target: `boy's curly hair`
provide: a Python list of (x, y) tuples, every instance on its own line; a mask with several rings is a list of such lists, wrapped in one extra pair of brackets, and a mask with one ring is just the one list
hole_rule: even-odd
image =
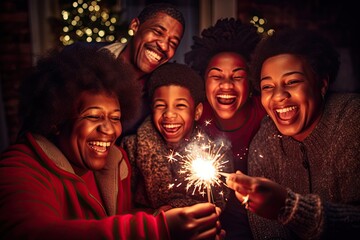
[(154, 93), (157, 88), (163, 86), (167, 86), (174, 85), (184, 87), (188, 89), (195, 103), (195, 107), (199, 103), (204, 101), (205, 95), (204, 83), (200, 75), (193, 70), (185, 64), (175, 63), (165, 63), (159, 67), (153, 72), (149, 78), (146, 83), (146, 88), (149, 101), (151, 101)]
[(185, 53), (185, 63), (195, 70), (202, 76), (204, 76), (205, 70), (211, 58), (218, 53), (223, 52), (234, 52), (239, 54), (249, 63), (253, 51), (261, 38), (257, 32), (256, 27), (250, 24), (244, 24), (240, 20), (232, 18), (224, 18), (217, 21), (215, 25), (203, 30), (201, 33), (201, 37), (195, 36), (193, 38), (194, 42), (189, 52)]
[(95, 93), (104, 92), (118, 97), (120, 104), (122, 118), (122, 122), (128, 121), (138, 114), (140, 99), (138, 102), (132, 97), (141, 93), (141, 85), (132, 79), (129, 69), (117, 60), (115, 60), (111, 54), (105, 51), (98, 51), (98, 47), (91, 45), (85, 45), (81, 43), (77, 43), (60, 49), (55, 49), (38, 61), (37, 65), (30, 77), (24, 80), (20, 89), (21, 94), (19, 115), (22, 122), (22, 128), (20, 134), (26, 131), (30, 131), (34, 133), (41, 134), (47, 137), (51, 137), (59, 127), (73, 117), (74, 106), (81, 92), (86, 91), (91, 91)]
[(304, 59), (309, 65), (317, 76), (319, 81), (324, 78), (328, 77), (330, 85), (336, 79), (340, 65), (339, 54), (329, 41), (317, 32), (311, 30), (301, 29), (284, 28), (284, 29), (275, 32), (273, 35), (263, 39), (261, 43), (257, 47), (254, 53), (254, 56), (252, 61), (250, 75), (255, 89), (260, 90), (260, 80), (261, 69), (264, 61), (271, 57), (281, 54), (294, 54)]

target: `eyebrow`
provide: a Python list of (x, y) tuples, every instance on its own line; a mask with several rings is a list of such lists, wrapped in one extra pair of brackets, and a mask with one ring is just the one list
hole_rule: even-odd
[[(246, 68), (242, 67), (239, 67), (234, 69), (233, 68), (232, 72), (236, 72), (237, 71), (242, 70), (246, 71)], [(212, 70), (216, 70), (222, 72), (222, 69), (221, 69), (217, 67), (213, 67), (209, 69), (208, 72), (210, 72)]]
[[(89, 110), (102, 110), (103, 108), (96, 106), (91, 106), (89, 107), (84, 109), (79, 113), (81, 114)], [(118, 108), (113, 111), (115, 112), (121, 112), (120, 109), (121, 108)]]
[[(283, 77), (289, 76), (295, 74), (299, 74), (303, 76), (306, 75), (302, 72), (296, 71), (291, 71), (293, 72), (288, 72), (283, 75)], [(262, 78), (259, 80), (261, 81), (272, 77), (267, 76)]]
[(216, 67), (213, 67), (209, 69), (207, 73), (208, 73), (212, 70), (216, 70), (222, 72), (222, 70), (221, 69)]
[[(179, 101), (185, 101), (189, 103), (189, 100), (186, 98), (177, 98), (174, 100)], [(153, 103), (160, 101), (165, 102), (167, 102), (162, 98), (157, 98), (153, 100)]]
[(240, 71), (241, 70), (246, 71), (246, 68), (242, 67), (237, 67), (239, 68), (235, 68), (232, 72)]

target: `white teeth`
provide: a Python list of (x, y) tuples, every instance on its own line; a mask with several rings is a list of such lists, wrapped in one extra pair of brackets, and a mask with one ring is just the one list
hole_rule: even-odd
[(161, 57), (161, 56), (154, 52), (149, 50), (146, 50), (145, 52), (147, 56), (148, 57), (157, 61), (160, 61)]
[(109, 147), (111, 144), (111, 142), (107, 142), (93, 141), (94, 142), (89, 142), (89, 144), (94, 146)]
[(217, 95), (218, 98), (224, 98), (228, 99), (232, 98), (236, 98), (236, 96), (232, 95)]
[(291, 111), (297, 108), (296, 106), (291, 106), (293, 107), (289, 107), (280, 109), (276, 109), (276, 112), (281, 113), (283, 113)]
[(166, 128), (177, 128), (181, 126), (181, 124), (164, 124), (163, 127)]

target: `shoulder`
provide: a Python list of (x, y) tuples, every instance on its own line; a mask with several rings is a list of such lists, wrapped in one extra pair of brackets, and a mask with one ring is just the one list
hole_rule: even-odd
[(117, 42), (115, 43), (113, 43), (105, 46), (101, 48), (101, 49), (110, 51), (114, 56), (116, 58), (118, 57), (124, 48), (125, 48), (126, 44), (121, 43)]
[(273, 139), (280, 139), (282, 135), (281, 135), (272, 119), (267, 115), (261, 120), (261, 121), (259, 129), (255, 134), (253, 138), (250, 143), (250, 146), (254, 146), (258, 147), (260, 146), (264, 146), (263, 149), (264, 149), (268, 148), (265, 146), (269, 146), (275, 143)]
[[(327, 99), (324, 112), (323, 119), (331, 122), (338, 123), (345, 121), (349, 124), (353, 123), (355, 124), (359, 124), (360, 118), (360, 111), (359, 113), (360, 105), (360, 94), (352, 93), (335, 93), (328, 95)], [(352, 122), (348, 120), (353, 119)]]

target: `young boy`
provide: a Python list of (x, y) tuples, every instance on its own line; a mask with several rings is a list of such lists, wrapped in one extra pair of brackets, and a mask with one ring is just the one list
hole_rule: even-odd
[[(152, 110), (152, 116), (147, 118), (139, 128), (136, 135), (132, 135), (123, 139), (122, 145), (127, 152), (133, 168), (132, 184), (135, 204), (138, 207), (155, 209), (159, 208), (166, 210), (175, 207), (185, 206), (207, 201), (208, 195), (205, 188), (204, 193), (193, 187), (187, 188), (188, 181), (184, 175), (179, 173), (184, 163), (179, 157), (190, 153), (185, 150), (191, 149), (192, 145), (198, 141), (206, 143), (208, 138), (201, 130), (196, 127), (196, 122), (201, 116), (203, 109), (203, 101), (205, 97), (204, 84), (200, 76), (186, 65), (175, 63), (167, 63), (155, 70), (148, 81), (146, 87)], [(224, 189), (215, 184), (212, 190), (212, 197), (218, 206), (222, 207), (226, 198), (223, 194)], [(203, 134), (199, 140), (199, 133)], [(222, 149), (226, 151), (228, 145)], [(176, 157), (171, 161), (171, 156)], [(230, 159), (223, 157), (225, 161)]]

